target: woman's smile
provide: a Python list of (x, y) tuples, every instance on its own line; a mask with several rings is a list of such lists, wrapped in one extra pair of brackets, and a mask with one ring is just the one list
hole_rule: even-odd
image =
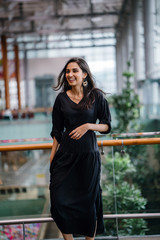
[(77, 79), (73, 78), (68, 78), (68, 80), (71, 82), (73, 82)]

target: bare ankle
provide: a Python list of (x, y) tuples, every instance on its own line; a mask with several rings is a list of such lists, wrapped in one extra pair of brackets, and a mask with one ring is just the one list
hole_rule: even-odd
[(62, 233), (64, 240), (73, 240), (73, 235), (71, 234), (66, 234)]
[(94, 240), (94, 237), (90, 237), (86, 236), (85, 239), (88, 240)]

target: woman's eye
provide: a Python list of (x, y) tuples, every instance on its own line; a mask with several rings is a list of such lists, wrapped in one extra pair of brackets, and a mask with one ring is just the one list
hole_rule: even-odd
[(74, 70), (69, 71), (71, 70), (66, 70), (66, 74), (69, 74), (71, 72), (75, 73), (79, 71), (78, 69), (72, 69)]

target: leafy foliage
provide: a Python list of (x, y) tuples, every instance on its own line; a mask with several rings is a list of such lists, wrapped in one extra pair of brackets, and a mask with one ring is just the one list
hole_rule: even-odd
[[(136, 120), (139, 118), (140, 106), (139, 96), (136, 94), (134, 90), (131, 86), (130, 78), (135, 75), (129, 71), (128, 71), (127, 71), (123, 73), (123, 75), (126, 79), (125, 83), (125, 87), (122, 89), (122, 93), (117, 95), (118, 94), (113, 95), (111, 99), (111, 103), (112, 103), (115, 110), (116, 116), (118, 123), (115, 129), (115, 131), (121, 132), (126, 131), (128, 132), (129, 130), (137, 127)], [(128, 70), (129, 70), (130, 64), (129, 60), (127, 63), (128, 67)]]
[[(123, 158), (119, 153), (115, 153), (114, 162), (114, 177), (113, 174), (113, 161), (112, 157), (107, 157), (105, 162), (102, 163), (103, 177), (106, 176), (105, 178), (102, 178), (102, 187), (104, 195), (103, 196), (103, 204), (104, 212), (109, 213), (116, 213), (115, 206), (115, 196), (116, 198), (117, 213), (124, 213), (141, 211), (145, 209), (146, 204), (146, 200), (142, 197), (140, 189), (135, 185), (133, 184), (130, 176), (136, 171), (133, 165), (130, 160), (129, 155), (125, 154)], [(124, 219), (119, 222), (119, 228), (118, 232), (122, 235), (128, 235), (139, 234), (144, 235), (147, 230), (146, 220), (141, 219)], [(108, 235), (116, 235), (116, 224), (114, 221), (106, 220), (105, 225), (106, 231)], [(115, 181), (115, 185), (116, 189), (114, 188), (113, 177)]]
[[(138, 187), (141, 187), (143, 194), (148, 200), (147, 205), (147, 209), (159, 209), (159, 205), (160, 167), (160, 149), (159, 145), (150, 146), (144, 145), (139, 146), (126, 146), (128, 155), (122, 158), (116, 152), (115, 157), (115, 175), (117, 207), (118, 213), (135, 212), (140, 211), (146, 208), (146, 200), (141, 196), (141, 192)], [(146, 127), (139, 124), (140, 103), (139, 98), (132, 87), (130, 79), (134, 76), (134, 73), (130, 72), (130, 60), (127, 63), (127, 71), (123, 72), (123, 76), (125, 79), (125, 86), (122, 90), (122, 93), (117, 95), (113, 95), (110, 99), (115, 111), (117, 122), (117, 124), (113, 131), (118, 133), (136, 131)], [(113, 184), (113, 166), (112, 159), (108, 158), (103, 167), (107, 176), (105, 179), (103, 176), (102, 187), (105, 194), (103, 197), (104, 209), (107, 213), (115, 213), (115, 190)], [(126, 219), (119, 221), (119, 234), (126, 235), (145, 234), (147, 230), (146, 222), (142, 219)], [(107, 234), (111, 235), (116, 235), (116, 223), (112, 220), (105, 222)], [(154, 221), (151, 225), (148, 220), (149, 231), (152, 232)], [(119, 151), (119, 147), (114, 147), (114, 151)]]

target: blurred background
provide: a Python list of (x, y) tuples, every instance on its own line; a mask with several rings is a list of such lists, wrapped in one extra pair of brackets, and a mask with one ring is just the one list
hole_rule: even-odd
[[(87, 61), (94, 76), (97, 86), (106, 92), (106, 96), (109, 103), (112, 115), (112, 132), (108, 135), (97, 135), (97, 141), (124, 139), (158, 138), (160, 134), (160, 6), (160, 0), (11, 0), (0, 0), (0, 35), (1, 39), (0, 52), (0, 184), (0, 221), (24, 218), (41, 218), (50, 216), (49, 184), (49, 161), (50, 149), (30, 150), (7, 150), (6, 146), (16, 146), (28, 144), (33, 145), (40, 143), (51, 144), (50, 132), (52, 126), (51, 113), (55, 98), (57, 94), (52, 88), (56, 84), (58, 75), (69, 58), (78, 56), (83, 58)], [(160, 144), (154, 144), (151, 139), (152, 144), (135, 146), (133, 141), (132, 145), (125, 146), (99, 147), (102, 154), (102, 174), (101, 179), (103, 194), (104, 214), (160, 213)], [(160, 219), (154, 217), (150, 219), (140, 219), (105, 220), (106, 233), (101, 237), (107, 239), (130, 239), (134, 238), (160, 239)], [(25, 239), (50, 239), (62, 237), (60, 233), (53, 222), (40, 223), (25, 224)], [(2, 225), (0, 227), (0, 239), (24, 239), (22, 225)]]

